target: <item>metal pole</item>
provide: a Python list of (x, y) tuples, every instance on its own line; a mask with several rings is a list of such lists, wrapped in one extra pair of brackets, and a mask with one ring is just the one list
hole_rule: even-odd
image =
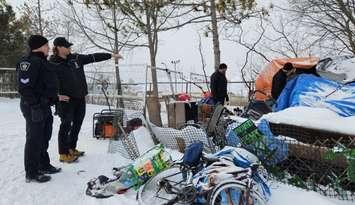
[(177, 75), (176, 77), (177, 73), (181, 73), (182, 72), (177, 72), (176, 69), (177, 64), (180, 63), (180, 60), (178, 59), (174, 60), (173, 60), (170, 62), (174, 65), (174, 69), (175, 81), (175, 94), (177, 91)]
[(145, 94), (144, 98), (145, 102), (144, 103), (144, 107), (143, 114), (145, 118), (147, 118), (146, 114), (147, 104), (147, 92), (148, 82), (147, 84), (148, 78), (148, 64), (146, 67), (145, 85), (145, 90), (144, 94)]

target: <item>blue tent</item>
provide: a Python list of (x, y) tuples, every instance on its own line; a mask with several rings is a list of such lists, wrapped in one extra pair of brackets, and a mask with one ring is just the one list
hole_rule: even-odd
[(355, 83), (343, 84), (323, 78), (312, 75), (307, 74), (303, 74), (297, 76), (293, 79), (289, 81), (279, 97), (274, 107), (274, 111), (279, 111), (285, 109), (289, 107), (300, 106), (304, 106), (322, 108), (326, 108), (333, 111), (337, 113), (341, 116), (346, 117), (355, 115)]

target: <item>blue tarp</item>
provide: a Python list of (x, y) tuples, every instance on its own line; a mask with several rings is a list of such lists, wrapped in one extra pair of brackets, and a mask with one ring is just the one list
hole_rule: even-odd
[(353, 83), (346, 85), (333, 81), (323, 78), (312, 75), (306, 74), (302, 74), (289, 81), (286, 86), (283, 90), (278, 99), (274, 107), (274, 111), (279, 111), (285, 109), (289, 107), (300, 106), (304, 106), (322, 108), (326, 108), (333, 111), (337, 113), (341, 116), (346, 117), (355, 115), (355, 83)]

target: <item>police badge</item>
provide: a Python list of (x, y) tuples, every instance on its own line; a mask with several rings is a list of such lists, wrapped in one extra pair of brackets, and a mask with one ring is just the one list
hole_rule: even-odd
[(28, 71), (29, 68), (31, 64), (29, 62), (23, 61), (25, 62), (21, 62), (20, 65), (20, 70), (22, 71), (26, 71), (24, 72)]

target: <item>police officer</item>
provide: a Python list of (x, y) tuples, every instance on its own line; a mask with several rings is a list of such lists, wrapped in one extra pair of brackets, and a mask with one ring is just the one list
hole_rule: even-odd
[(46, 174), (53, 174), (62, 170), (51, 165), (47, 150), (49, 141), (51, 137), (53, 118), (50, 106), (57, 100), (57, 84), (54, 70), (49, 64), (46, 58), (49, 50), (48, 41), (45, 37), (38, 35), (31, 35), (28, 42), (31, 52), (20, 61), (17, 66), (18, 91), (19, 91), (21, 97), (20, 104), (20, 108), (26, 121), (26, 139), (24, 160), (26, 175), (26, 182), (34, 181), (37, 182), (46, 182), (52, 178)]
[(229, 98), (227, 92), (227, 80), (226, 75), (227, 65), (223, 63), (221, 65), (220, 63), (218, 70), (213, 73), (210, 78), (210, 83), (211, 93), (215, 104), (220, 104), (224, 105), (225, 101), (229, 102)]
[(77, 150), (77, 145), (78, 137), (84, 117), (85, 117), (86, 105), (85, 97), (88, 93), (87, 84), (84, 71), (84, 65), (91, 63), (98, 62), (110, 59), (113, 57), (117, 58), (121, 58), (120, 54), (100, 53), (96, 53), (87, 55), (75, 54), (71, 54), (71, 47), (73, 44), (69, 42), (63, 37), (59, 37), (54, 40), (53, 55), (50, 59), (50, 62), (56, 64), (57, 75), (59, 80), (59, 96), (58, 113), (61, 119), (61, 123), (58, 135), (59, 161), (70, 163), (76, 161), (79, 157), (84, 155), (85, 152)]

